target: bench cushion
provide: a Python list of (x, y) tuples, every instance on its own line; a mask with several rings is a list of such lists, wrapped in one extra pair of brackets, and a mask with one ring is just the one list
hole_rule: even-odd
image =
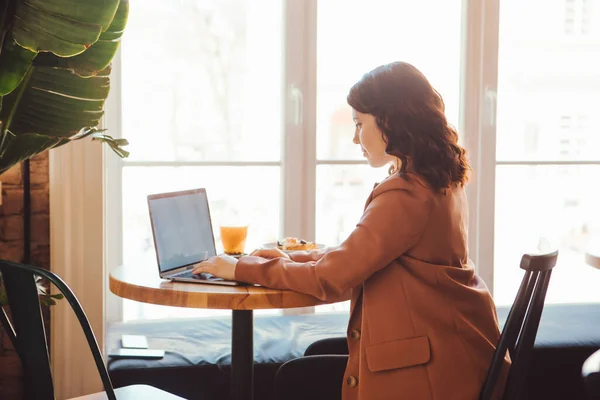
[[(134, 368), (141, 366), (164, 367), (174, 366), (227, 365), (231, 363), (231, 317), (212, 317), (205, 318), (158, 320), (150, 320), (117, 324), (111, 324), (108, 330), (107, 347), (111, 349), (120, 347), (120, 337), (124, 334), (138, 334), (147, 336), (149, 348), (164, 349), (166, 353), (164, 359), (151, 361), (135, 359), (116, 359), (108, 361), (111, 369)], [(293, 358), (301, 356), (307, 346), (318, 339), (334, 336), (344, 336), (349, 315), (342, 313), (333, 313), (331, 314), (322, 314), (286, 316), (254, 316), (254, 358), (256, 363), (281, 363)]]
[[(109, 350), (120, 347), (120, 338), (122, 334), (147, 335), (149, 348), (165, 350), (165, 358), (158, 360), (126, 359), (109, 359), (108, 367), (114, 386), (119, 387), (136, 383), (150, 384), (189, 399), (215, 400), (224, 398), (224, 394), (228, 393), (231, 356), (231, 317), (212, 317), (188, 319), (154, 320), (112, 324), (107, 329), (107, 346)], [(255, 398), (267, 400), (273, 398), (272, 390), (277, 369), (285, 361), (302, 356), (306, 348), (314, 341), (333, 336), (344, 336), (348, 319), (347, 313), (333, 313), (290, 316), (254, 316)]]
[[(108, 350), (120, 347), (120, 337), (124, 334), (147, 335), (150, 348), (162, 349), (167, 352), (162, 360), (110, 359), (107, 367), (116, 387), (140, 383), (150, 384), (189, 399), (221, 399), (229, 390), (231, 331), (231, 317), (203, 318), (172, 320), (155, 320), (112, 324), (108, 326), (107, 345)], [(542, 316), (526, 390), (530, 399), (582, 399), (581, 367), (585, 359), (600, 347), (600, 304), (569, 304), (565, 305), (546, 305)], [(273, 398), (272, 388), (276, 371), (283, 362), (302, 356), (309, 345), (320, 339), (345, 335), (348, 318), (348, 313), (329, 313), (291, 316), (255, 316), (254, 324), (255, 398), (268, 400)], [(498, 307), (499, 322), (502, 326), (508, 314), (508, 308)]]

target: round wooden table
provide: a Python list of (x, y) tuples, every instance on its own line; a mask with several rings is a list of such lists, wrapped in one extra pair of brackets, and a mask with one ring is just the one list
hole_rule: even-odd
[(120, 297), (145, 303), (182, 307), (232, 310), (232, 358), (231, 381), (231, 398), (237, 400), (253, 398), (253, 309), (279, 309), (314, 306), (325, 303), (311, 296), (290, 291), (270, 289), (262, 287), (246, 285), (240, 286), (227, 286), (214, 284), (173, 282), (159, 278), (156, 273), (142, 274), (139, 269), (120, 266), (110, 274), (109, 285), (111, 292)]

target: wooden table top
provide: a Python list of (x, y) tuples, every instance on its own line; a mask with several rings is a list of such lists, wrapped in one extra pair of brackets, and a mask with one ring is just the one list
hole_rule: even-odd
[(243, 310), (305, 307), (326, 304), (322, 301), (312, 296), (290, 291), (272, 289), (256, 286), (230, 286), (196, 283), (173, 282), (159, 278), (156, 271), (148, 274), (140, 273), (140, 269), (128, 268), (124, 266), (120, 266), (111, 273), (109, 279), (109, 285), (111, 292), (120, 297), (141, 302), (161, 305), (194, 308)]

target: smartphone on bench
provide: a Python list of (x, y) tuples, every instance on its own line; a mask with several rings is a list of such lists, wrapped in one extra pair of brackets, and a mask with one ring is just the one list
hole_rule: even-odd
[(112, 358), (126, 358), (149, 359), (162, 359), (165, 354), (164, 350), (147, 349), (119, 348), (111, 351), (108, 356)]
[(146, 337), (142, 335), (127, 335), (123, 334), (121, 338), (121, 347), (123, 348), (148, 349), (148, 342)]
[(148, 342), (146, 337), (142, 335), (122, 335), (121, 340), (122, 348), (114, 350), (109, 353), (109, 357), (116, 358), (127, 358), (150, 359), (160, 359), (164, 357), (164, 350), (148, 349)]

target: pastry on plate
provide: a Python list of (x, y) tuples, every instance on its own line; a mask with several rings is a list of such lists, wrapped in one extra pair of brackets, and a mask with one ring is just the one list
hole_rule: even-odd
[(310, 242), (305, 240), (293, 237), (287, 237), (283, 240), (277, 241), (277, 248), (281, 250), (287, 251), (304, 250), (312, 250), (316, 248), (316, 244), (314, 242)]

